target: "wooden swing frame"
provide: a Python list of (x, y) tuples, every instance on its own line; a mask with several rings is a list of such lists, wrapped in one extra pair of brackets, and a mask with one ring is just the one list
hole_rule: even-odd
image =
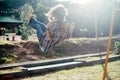
[(120, 11), (120, 9), (113, 8), (112, 12), (112, 16), (111, 21), (109, 33), (109, 37), (107, 45), (106, 56), (106, 58), (104, 66), (103, 79), (104, 80), (106, 79), (107, 66), (108, 62), (109, 55), (111, 43), (112, 37), (112, 33), (114, 24), (115, 14), (117, 11)]

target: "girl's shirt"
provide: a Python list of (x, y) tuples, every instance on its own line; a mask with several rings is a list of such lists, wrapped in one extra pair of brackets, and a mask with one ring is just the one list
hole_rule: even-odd
[(47, 27), (52, 35), (53, 32), (57, 37), (58, 35), (60, 39), (61, 38), (67, 34), (68, 33), (66, 33), (69, 27), (69, 24), (65, 21), (52, 21), (48, 23)]

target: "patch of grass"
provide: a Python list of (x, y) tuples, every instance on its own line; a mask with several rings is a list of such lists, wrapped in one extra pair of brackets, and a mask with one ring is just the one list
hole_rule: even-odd
[(11, 43), (10, 41), (0, 41), (0, 45), (8, 44), (12, 44)]
[(13, 61), (13, 59), (8, 57), (4, 57), (0, 58), (0, 64), (4, 63), (8, 63)]
[[(58, 71), (53, 73), (54, 72), (46, 74), (45, 75), (30, 77), (22, 79), (20, 80), (102, 80), (103, 72), (103, 64), (99, 65), (92, 66), (82, 67), (78, 67), (73, 69), (65, 70)], [(119, 72), (120, 68), (119, 70), (120, 66), (120, 60), (119, 60), (112, 62), (108, 63), (107, 75), (108, 79), (106, 80), (120, 80), (120, 70)]]
[[(103, 56), (91, 57), (81, 58), (77, 60), (94, 60), (105, 59), (106, 57), (106, 55), (101, 55)], [(119, 56), (113, 53), (111, 54), (109, 54), (109, 58), (112, 57)]]
[(0, 70), (0, 74), (13, 72), (22, 71), (23, 67), (16, 67), (14, 68), (2, 70)]
[(46, 54), (45, 56), (50, 57), (56, 57), (54, 56), (59, 57), (60, 57), (65, 55), (65, 51), (62, 47), (58, 46), (60, 47), (53, 47), (50, 49), (49, 50)]

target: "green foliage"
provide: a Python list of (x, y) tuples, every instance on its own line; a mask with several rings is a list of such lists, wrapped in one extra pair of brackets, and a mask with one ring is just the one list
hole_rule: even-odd
[(19, 8), (20, 7), (26, 3), (28, 3), (32, 1), (33, 0), (0, 0), (1, 3), (0, 4), (2, 7), (11, 9), (13, 8), (16, 9), (14, 8)]
[(120, 41), (116, 41), (115, 44), (116, 54), (120, 54)]
[(120, 42), (118, 41), (116, 41), (115, 44), (115, 48), (119, 48), (120, 46)]
[(40, 21), (44, 23), (47, 23), (47, 18), (44, 14), (48, 12), (49, 8), (41, 3), (38, 2), (36, 6), (35, 5), (36, 9), (35, 7), (34, 12), (37, 16), (35, 17)]
[(5, 63), (13, 62), (11, 61), (14, 59), (7, 57), (4, 57), (0, 58), (0, 64)]
[[(44, 23), (47, 23), (47, 19), (45, 15), (44, 15), (48, 10), (49, 8), (44, 5), (40, 3), (40, 1), (38, 1), (38, 4), (37, 2), (35, 6), (34, 4), (35, 9), (34, 10), (32, 6), (34, 5), (32, 5), (26, 4), (23, 6), (21, 8), (20, 18), (23, 22), (23, 24), (21, 28), (22, 35), (22, 39), (24, 40), (29, 38), (27, 37), (31, 35), (36, 32), (33, 30), (35, 29), (30, 28), (28, 25), (28, 19), (27, 16), (29, 11), (31, 15), (32, 14), (36, 16), (37, 20), (38, 20)], [(33, 14), (34, 13), (36, 14)]]
[(28, 12), (33, 13), (34, 10), (33, 9), (31, 5), (25, 4), (25, 5), (21, 7), (20, 19), (23, 21), (23, 24), (21, 28), (22, 36), (22, 38), (23, 40), (28, 39), (28, 36), (34, 33), (34, 30), (28, 26), (28, 17), (27, 19)]

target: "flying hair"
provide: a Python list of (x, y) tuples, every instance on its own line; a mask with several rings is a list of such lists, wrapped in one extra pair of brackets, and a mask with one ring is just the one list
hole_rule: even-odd
[(54, 20), (59, 20), (57, 21), (61, 20), (65, 21), (66, 19), (67, 14), (68, 16), (68, 12), (66, 8), (61, 4), (60, 4), (56, 6), (52, 8), (51, 8), (47, 14), (45, 14), (48, 18), (49, 21)]

